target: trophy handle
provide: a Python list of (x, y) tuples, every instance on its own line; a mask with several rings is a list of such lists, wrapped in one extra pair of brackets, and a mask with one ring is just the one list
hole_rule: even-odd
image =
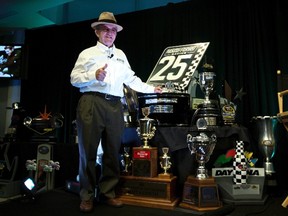
[(188, 134), (187, 137), (188, 148), (191, 154), (191, 155), (195, 153), (195, 149), (192, 144), (192, 142), (193, 136), (190, 134)]

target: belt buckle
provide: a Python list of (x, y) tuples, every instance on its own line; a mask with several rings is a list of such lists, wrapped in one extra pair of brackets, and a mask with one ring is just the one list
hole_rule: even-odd
[(111, 100), (111, 98), (109, 94), (105, 94), (105, 99), (107, 100)]

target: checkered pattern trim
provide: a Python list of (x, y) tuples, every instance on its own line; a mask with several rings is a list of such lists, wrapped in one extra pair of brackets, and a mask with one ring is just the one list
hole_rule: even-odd
[(234, 157), (233, 164), (233, 180), (234, 184), (246, 184), (247, 182), (247, 162), (246, 158), (244, 154), (244, 145), (243, 141), (236, 141), (236, 153)]
[(204, 43), (201, 49), (197, 50), (197, 52), (194, 57), (191, 64), (188, 69), (188, 70), (183, 77), (182, 81), (180, 81), (174, 84), (175, 85), (175, 89), (181, 91), (185, 91), (187, 86), (188, 86), (191, 80), (191, 78), (203, 56), (209, 44), (210, 43)]

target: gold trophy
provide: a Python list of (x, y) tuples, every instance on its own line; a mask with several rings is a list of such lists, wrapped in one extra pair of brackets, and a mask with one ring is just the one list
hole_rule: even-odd
[(171, 167), (172, 163), (170, 161), (170, 156), (168, 155), (169, 149), (168, 147), (164, 147), (162, 148), (163, 156), (160, 157), (160, 164), (161, 168), (165, 171), (164, 172), (159, 174), (158, 176), (161, 178), (171, 178), (172, 174), (170, 173), (168, 173), (168, 171)]
[[(150, 110), (149, 106), (142, 109), (142, 112), (145, 117), (139, 120), (139, 126), (136, 130), (139, 136), (144, 143), (141, 147), (132, 147), (132, 175), (122, 175), (119, 181), (116, 191), (118, 198), (126, 204), (133, 205), (138, 205), (148, 207), (152, 207), (168, 209), (173, 209), (178, 203), (179, 198), (176, 195), (176, 189), (177, 177), (170, 175), (167, 171), (171, 165), (168, 154), (169, 148), (163, 148), (162, 150), (164, 155), (161, 158), (161, 165), (164, 170), (164, 174), (158, 174), (158, 147), (153, 147), (148, 145), (148, 141), (154, 136), (156, 129), (156, 120), (148, 118)], [(129, 166), (129, 160), (125, 165)]]
[(157, 176), (157, 160), (158, 158), (157, 147), (152, 147), (148, 145), (148, 140), (152, 139), (154, 137), (156, 129), (155, 124), (156, 126), (156, 122), (155, 120), (148, 117), (150, 113), (150, 109), (149, 107), (146, 107), (142, 108), (142, 115), (143, 113), (144, 118), (139, 119), (139, 126), (136, 130), (138, 135), (143, 141), (144, 145), (140, 147), (134, 147), (133, 150), (133, 168), (132, 170), (133, 176), (146, 177), (153, 177)]
[(148, 140), (152, 139), (153, 138), (155, 134), (156, 128), (155, 126), (156, 122), (155, 120), (148, 117), (148, 116), (150, 113), (150, 109), (149, 107), (146, 107), (142, 108), (142, 113), (144, 116), (144, 118), (141, 118), (139, 121), (139, 126), (137, 129), (138, 136), (143, 140), (144, 146), (143, 144), (143, 148), (150, 148), (150, 146), (148, 144)]

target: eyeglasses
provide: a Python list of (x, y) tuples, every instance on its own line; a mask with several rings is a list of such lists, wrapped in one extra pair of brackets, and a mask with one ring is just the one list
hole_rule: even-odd
[(117, 30), (118, 29), (114, 28), (109, 29), (108, 27), (102, 27), (98, 30), (105, 32), (106, 33), (110, 33), (108, 32), (115, 34), (117, 34)]

